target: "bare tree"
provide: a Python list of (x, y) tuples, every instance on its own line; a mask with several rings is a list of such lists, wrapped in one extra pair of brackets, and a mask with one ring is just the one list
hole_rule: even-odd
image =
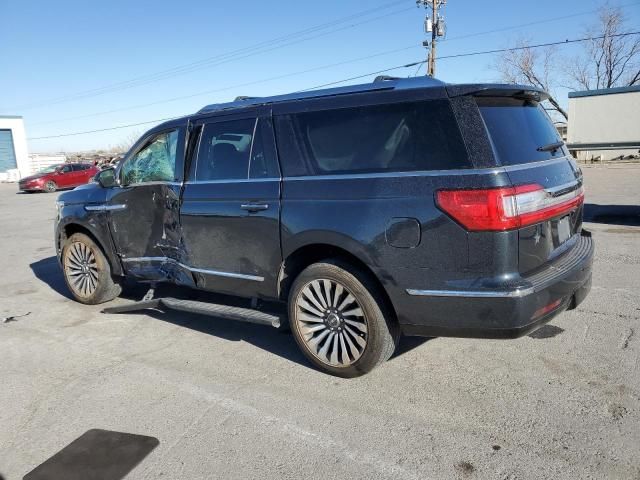
[(139, 138), (141, 136), (141, 132), (138, 130), (134, 130), (125, 136), (122, 141), (110, 148), (110, 152), (119, 154), (127, 152)]
[(626, 32), (626, 20), (623, 12), (620, 8), (605, 5), (599, 11), (597, 24), (587, 28), (585, 36), (592, 37), (585, 44), (584, 52), (566, 63), (565, 71), (571, 83), (575, 88), (588, 90), (628, 86), (640, 84), (640, 35), (620, 35)]
[[(529, 47), (530, 43), (526, 40), (520, 40), (514, 49), (503, 52), (498, 58), (494, 66), (496, 70), (500, 72), (503, 81), (509, 83), (533, 85), (542, 89), (552, 94), (556, 86), (557, 73), (556, 60), (556, 48), (548, 47), (542, 49)], [(552, 96), (549, 100), (552, 109), (567, 119), (568, 115)]]

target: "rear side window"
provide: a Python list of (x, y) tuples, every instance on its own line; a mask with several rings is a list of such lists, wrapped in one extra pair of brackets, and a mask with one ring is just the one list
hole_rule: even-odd
[(511, 98), (493, 98), (477, 97), (477, 102), (496, 154), (501, 165), (512, 165), (547, 160), (567, 153), (564, 146), (556, 150), (537, 150), (562, 140), (549, 117), (540, 104), (526, 100)]
[(196, 171), (196, 181), (235, 179), (246, 179), (248, 175), (248, 168), (252, 142), (256, 122), (255, 118), (246, 119), (206, 124), (201, 138)]
[(272, 132), (267, 120), (251, 118), (244, 119), (206, 124), (203, 131), (198, 154), (196, 170), (196, 181), (245, 179), (250, 178), (274, 178), (279, 176), (276, 159), (273, 153), (273, 141), (267, 143), (268, 135)]
[(471, 167), (454, 115), (446, 99), (421, 102), (368, 106), (292, 114), (276, 117), (276, 135), (284, 174), (289, 176), (402, 171), (439, 170), (466, 168)]

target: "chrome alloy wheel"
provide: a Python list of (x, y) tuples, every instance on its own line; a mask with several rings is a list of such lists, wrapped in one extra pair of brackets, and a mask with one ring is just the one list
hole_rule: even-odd
[(296, 300), (295, 321), (307, 348), (313, 355), (323, 362), (333, 366), (344, 367), (351, 365), (361, 357), (367, 344), (367, 338), (368, 330), (366, 317), (355, 297), (343, 286), (334, 280), (324, 279), (317, 279), (306, 284), (299, 292)]
[(64, 264), (65, 272), (69, 284), (76, 294), (83, 297), (89, 297), (94, 293), (98, 286), (98, 268), (95, 256), (93, 252), (88, 246), (81, 242), (75, 242), (67, 247), (68, 251), (65, 257)]

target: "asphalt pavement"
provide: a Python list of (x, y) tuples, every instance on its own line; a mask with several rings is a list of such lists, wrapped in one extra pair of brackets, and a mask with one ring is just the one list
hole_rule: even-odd
[(17, 194), (16, 185), (0, 184), (0, 318), (11, 318), (0, 324), (0, 474), (8, 480), (19, 479), (89, 430), (102, 429), (154, 437), (159, 443), (126, 478), (131, 479), (278, 479), (282, 478), (363, 479), (639, 479), (640, 472), (640, 165), (620, 167), (585, 167), (588, 228), (597, 242), (592, 293), (577, 310), (564, 313), (538, 332), (517, 340), (404, 339), (397, 355), (370, 374), (356, 379), (339, 379), (314, 370), (298, 351), (292, 336), (270, 328), (181, 313), (101, 314), (101, 306), (83, 306), (70, 299), (54, 256), (53, 227), (56, 194)]

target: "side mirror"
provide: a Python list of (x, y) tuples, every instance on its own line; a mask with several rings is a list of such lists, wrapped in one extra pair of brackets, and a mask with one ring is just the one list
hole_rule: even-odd
[(103, 188), (111, 188), (115, 187), (118, 183), (116, 177), (114, 168), (108, 168), (103, 170), (96, 174), (95, 179)]

